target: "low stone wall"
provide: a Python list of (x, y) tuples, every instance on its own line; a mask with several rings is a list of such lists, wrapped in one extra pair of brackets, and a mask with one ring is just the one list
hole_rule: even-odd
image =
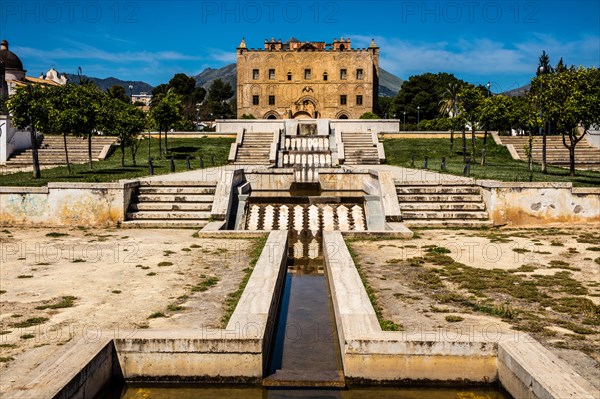
[[(450, 139), (451, 135), (451, 131), (398, 131), (390, 130), (388, 131), (381, 132), (380, 137), (387, 139), (399, 139), (408, 138), (423, 139), (427, 138), (446, 139)], [(455, 147), (458, 147), (457, 143), (462, 139), (462, 131), (455, 131), (454, 133)], [(485, 135), (485, 131), (476, 131), (476, 137), (483, 138)], [(472, 137), (472, 131), (466, 131), (467, 139)], [(492, 131), (488, 132), (489, 138), (492, 138)]]
[(285, 120), (218, 120), (216, 126), (216, 133), (223, 134), (229, 134), (234, 133), (240, 136), (244, 130), (251, 132), (277, 132), (281, 129), (285, 128)]
[(0, 187), (0, 225), (7, 226), (17, 225), (22, 226), (42, 225), (47, 226), (87, 226), (108, 227), (117, 225), (123, 221), (132, 191), (139, 184), (135, 182), (118, 182), (116, 183), (49, 183), (47, 187)]
[(338, 132), (351, 133), (361, 132), (363, 133), (371, 131), (373, 133), (377, 134), (385, 132), (397, 132), (400, 126), (398, 120), (374, 120), (352, 119), (346, 120), (330, 120), (330, 128), (335, 130), (337, 135)]
[(571, 183), (517, 183), (490, 181), (475, 181), (481, 187), (485, 203), (491, 219), (495, 225), (524, 226), (532, 226), (557, 223), (595, 223), (600, 222), (600, 188), (574, 188)]
[(64, 348), (60, 356), (46, 360), (29, 375), (23, 377), (24, 383), (18, 383), (12, 386), (8, 391), (3, 393), (4, 397), (14, 399), (93, 399), (103, 387), (114, 379), (120, 378), (120, 368), (116, 361), (115, 348), (112, 340), (107, 338), (87, 340), (83, 338), (69, 343)]

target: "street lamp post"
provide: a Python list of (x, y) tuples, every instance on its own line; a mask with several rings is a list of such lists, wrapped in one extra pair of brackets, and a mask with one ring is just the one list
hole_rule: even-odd
[(199, 119), (200, 103), (196, 103), (196, 130), (199, 130)]
[(131, 84), (127, 87), (129, 87), (130, 93), (130, 99), (132, 105), (133, 103), (133, 96), (132, 98), (133, 85)]
[(488, 93), (488, 98), (489, 98), (491, 94), (490, 87), (491, 89), (491, 84), (488, 80), (487, 86), (486, 84), (488, 92), (487, 95)]
[(420, 106), (418, 106), (417, 109), (417, 118), (418, 116), (417, 123), (417, 130), (419, 130), (419, 126), (418, 126), (420, 122)]
[(403, 130), (406, 131), (406, 111), (403, 111)]

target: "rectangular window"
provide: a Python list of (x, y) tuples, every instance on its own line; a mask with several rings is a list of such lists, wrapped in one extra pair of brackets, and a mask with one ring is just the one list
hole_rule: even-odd
[(274, 95), (270, 95), (269, 98), (269, 105), (275, 105), (275, 97)]
[(259, 105), (259, 96), (257, 95), (253, 95), (252, 100), (253, 105)]
[(357, 79), (359, 80), (363, 80), (363, 69), (357, 69)]
[(304, 74), (305, 75), (305, 79), (311, 79), (311, 69), (305, 69)]
[(323, 80), (326, 81), (328, 81), (328, 74), (325, 72), (323, 76)]
[(257, 69), (253, 69), (253, 80), (258, 80), (259, 78), (259, 70)]
[(356, 105), (361, 106), (359, 105), (363, 105), (363, 96), (361, 95), (357, 95), (356, 98)]
[(275, 78), (275, 69), (269, 69), (269, 78), (270, 80), (274, 80)]
[(340, 98), (340, 105), (346, 105), (347, 103), (347, 96), (345, 95), (341, 95)]
[(287, 80), (290, 81), (292, 80), (292, 75), (293, 74), (289, 73), (287, 75)]
[(341, 69), (340, 72), (340, 79), (342, 80), (346, 80), (347, 78), (347, 69)]

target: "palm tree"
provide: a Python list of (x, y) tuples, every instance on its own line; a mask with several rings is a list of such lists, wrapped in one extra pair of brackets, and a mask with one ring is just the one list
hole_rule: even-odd
[[(459, 100), (458, 96), (460, 89), (459, 83), (450, 83), (446, 89), (445, 88), (444, 97), (439, 103), (439, 110), (442, 115), (446, 115), (450, 118), (455, 118), (458, 114), (459, 104)], [(454, 135), (454, 128), (453, 123), (450, 130), (450, 157), (453, 153)]]

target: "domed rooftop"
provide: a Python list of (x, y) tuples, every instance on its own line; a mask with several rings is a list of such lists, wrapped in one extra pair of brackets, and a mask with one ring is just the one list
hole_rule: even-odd
[(9, 50), (9, 43), (5, 40), (0, 41), (0, 59), (4, 64), (6, 70), (11, 69), (23, 71), (23, 65), (21, 61), (17, 55)]

